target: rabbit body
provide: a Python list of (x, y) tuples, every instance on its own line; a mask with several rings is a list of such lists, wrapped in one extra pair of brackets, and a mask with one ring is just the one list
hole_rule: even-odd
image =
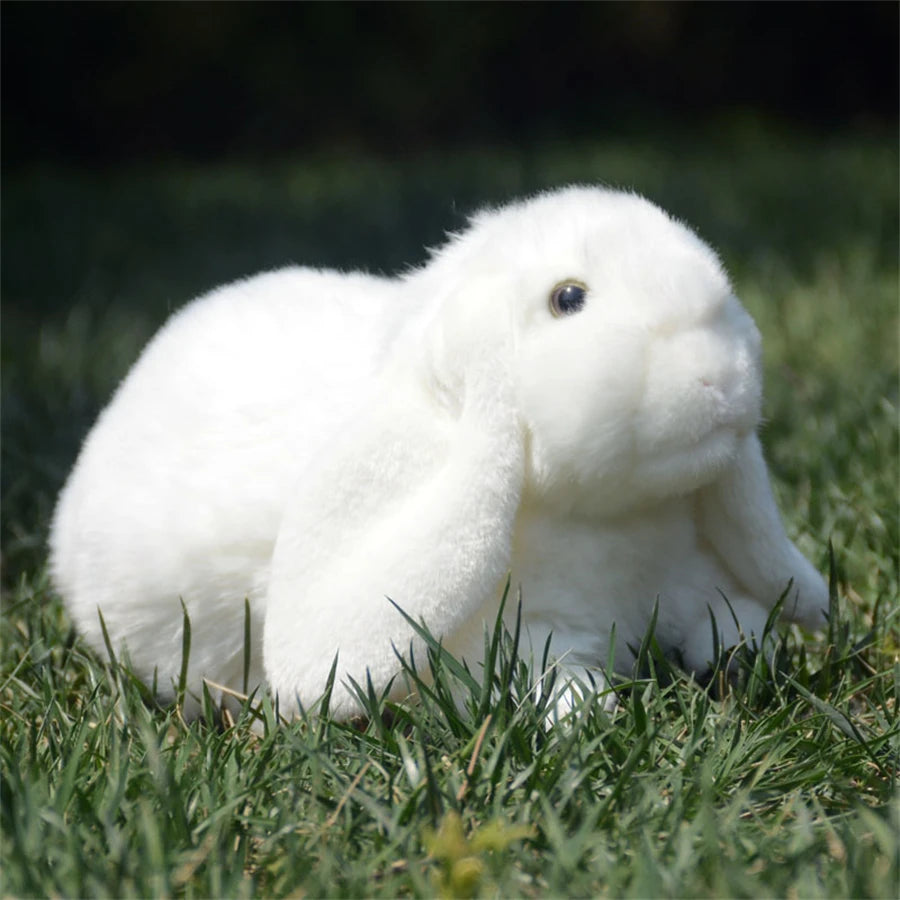
[(98, 610), (117, 648), (125, 643), (135, 669), (149, 680), (156, 669), (161, 691), (167, 694), (180, 672), (183, 599), (193, 627), (188, 686), (199, 695), (201, 677), (240, 690), (243, 676), (244, 600), (249, 599), (252, 616), (251, 685), (263, 683), (262, 630), (272, 551), (293, 478), (324, 451), (379, 366), (390, 336), (406, 319), (394, 286), (383, 279), (294, 268), (268, 273), (221, 288), (185, 307), (151, 341), (90, 433), (57, 506), (51, 538), (52, 576), (80, 630), (99, 651), (105, 650)]
[[(136, 671), (167, 689), (181, 670), (182, 599), (193, 624), (188, 688), (199, 694), (201, 678), (240, 689), (243, 664), (244, 600), (251, 602), (253, 644), (250, 686), (267, 682), (286, 708), (319, 698), (336, 655), (339, 666), (331, 710), (346, 717), (360, 710), (347, 677), (385, 689), (398, 672), (397, 651), (423, 657), (421, 643), (388, 597), (474, 665), (481, 656), (483, 623), (493, 621), (508, 572), (522, 589), (524, 631), (537, 658), (547, 637), (562, 666), (576, 676), (606, 664), (614, 623), (618, 665), (630, 668), (626, 645), (639, 643), (658, 600), (657, 637), (692, 670), (703, 671), (712, 657), (711, 608), (726, 647), (743, 632), (760, 636), (770, 610), (792, 580), (784, 615), (814, 626), (828, 602), (823, 581), (787, 538), (778, 516), (755, 429), (761, 412), (760, 338), (713, 254), (694, 234), (640, 197), (603, 189), (574, 187), (480, 214), (423, 267), (397, 279), (290, 268), (226, 286), (184, 308), (152, 341), (92, 430), (58, 504), (51, 536), (51, 573), (79, 627), (97, 648), (103, 645), (98, 608), (115, 645), (126, 645)], [(549, 301), (562, 284), (580, 302), (562, 310)]]

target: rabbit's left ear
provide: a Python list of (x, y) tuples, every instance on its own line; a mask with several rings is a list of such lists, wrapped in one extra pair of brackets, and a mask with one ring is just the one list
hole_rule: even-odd
[(699, 527), (701, 533), (744, 589), (767, 608), (771, 608), (792, 580), (791, 592), (786, 599), (783, 611), (784, 617), (811, 627), (822, 625), (828, 606), (828, 591), (820, 575), (788, 538), (773, 496), (767, 469), (758, 437), (753, 432), (744, 439), (734, 464), (716, 482), (700, 491), (699, 508)]
[(397, 354), (372, 393), (362, 420), (333, 447), (323, 448), (328, 457), (315, 472), (303, 474), (286, 508), (273, 559), (264, 636), (264, 661), (269, 684), (287, 706), (297, 698), (307, 707), (323, 693), (335, 655), (338, 662), (331, 712), (348, 717), (360, 711), (353, 693), (340, 686), (348, 676), (363, 684), (368, 675), (377, 691), (383, 690), (400, 668), (394, 650), (407, 654), (411, 644), (420, 662), (425, 647), (387, 598), (393, 600), (415, 621), (422, 620), (457, 653), (468, 630), (481, 646), (483, 616), (492, 618), (508, 570), (513, 529), (524, 477), (524, 443), (509, 375), (509, 356), (496, 331), (477, 319), (471, 330), (495, 341), (482, 347), (458, 346), (459, 310), (447, 317), (440, 313), (418, 348)]

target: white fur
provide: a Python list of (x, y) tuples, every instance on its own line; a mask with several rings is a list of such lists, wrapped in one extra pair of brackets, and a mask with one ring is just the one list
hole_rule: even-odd
[[(423, 648), (388, 596), (475, 665), (480, 658), (483, 623), (493, 621), (507, 572), (522, 586), (524, 626), (537, 658), (548, 634), (560, 663), (575, 676), (605, 663), (615, 622), (618, 662), (625, 670), (659, 599), (658, 638), (693, 670), (705, 670), (712, 654), (711, 607), (726, 646), (739, 638), (731, 608), (746, 634), (760, 635), (769, 611), (793, 578), (787, 617), (815, 626), (827, 604), (826, 586), (782, 530), (755, 430), (761, 409), (760, 338), (712, 251), (686, 228), (640, 197), (602, 189), (573, 187), (478, 215), (424, 267), (398, 280), (291, 268), (228, 285), (186, 306), (152, 341), (90, 433), (58, 504), (51, 537), (51, 572), (88, 641), (102, 649), (98, 608), (116, 645), (126, 644), (136, 671), (167, 688), (180, 672), (182, 598), (193, 622), (189, 687), (198, 694), (202, 677), (240, 689), (244, 598), (251, 600), (254, 643), (251, 685), (267, 681), (287, 709), (298, 699), (307, 708), (320, 696), (336, 653), (340, 661), (332, 709), (341, 716), (359, 711), (346, 676), (384, 688), (399, 668), (395, 653)], [(556, 285), (574, 279), (589, 287), (584, 309), (558, 319), (547, 301)]]

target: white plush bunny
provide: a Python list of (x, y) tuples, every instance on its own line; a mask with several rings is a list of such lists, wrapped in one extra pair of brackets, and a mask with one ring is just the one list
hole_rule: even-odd
[(821, 624), (828, 593), (819, 575), (785, 536), (757, 437), (761, 393), (760, 338), (712, 251), (685, 227), (642, 198), (613, 190), (573, 187), (479, 214), (422, 268), (396, 280), (291, 267), (226, 286), (184, 308), (151, 342), (88, 437), (57, 508), (51, 539), (52, 574), (76, 622), (93, 645), (103, 648), (98, 608), (114, 643), (126, 645), (137, 672), (167, 688), (181, 670), (182, 599), (192, 620), (189, 688), (199, 694), (201, 679), (241, 688), (245, 597), (252, 607), (252, 685), (268, 681), (284, 708), (316, 702), (339, 655), (332, 711), (346, 717), (360, 711), (346, 676), (384, 688), (399, 670), (396, 654), (422, 645), (388, 597), (474, 666), (481, 658), (484, 622), (493, 623), (508, 572), (523, 591), (523, 626), (537, 657), (552, 632), (551, 648), (565, 669), (579, 677), (605, 663), (615, 623), (618, 664), (630, 670), (629, 644), (639, 643), (658, 600), (657, 638), (693, 671), (706, 670), (713, 654), (709, 611), (714, 612), (724, 647), (746, 634), (759, 637), (771, 609), (792, 580), (784, 615), (808, 625)]

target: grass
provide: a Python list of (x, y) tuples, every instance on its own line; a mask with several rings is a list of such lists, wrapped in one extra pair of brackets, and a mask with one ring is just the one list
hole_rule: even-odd
[[(517, 151), (499, 148), (401, 163), (349, 159), (195, 168), (172, 166), (98, 174), (40, 170), (4, 177), (2, 480), (3, 604), (0, 673), (0, 768), (4, 896), (896, 896), (900, 874), (900, 625), (898, 615), (897, 149), (892, 136), (811, 138), (739, 122), (701, 134), (671, 134)], [(420, 667), (435, 667), (435, 685), (417, 706), (391, 706), (368, 696), (369, 721), (340, 725), (327, 716), (280, 726), (268, 697), (256, 697), (236, 717), (184, 723), (177, 705), (159, 708), (122, 661), (101, 658), (84, 647), (45, 578), (46, 518), (84, 432), (144, 342), (171, 309), (210, 284), (286, 261), (391, 270), (418, 259), (473, 204), (573, 180), (599, 180), (636, 187), (693, 224), (719, 249), (764, 335), (767, 378), (765, 445), (789, 532), (830, 577), (835, 606), (828, 630), (812, 636), (789, 629), (774, 664), (739, 650), (739, 677), (700, 686), (666, 664), (647, 640), (637, 676), (619, 686), (620, 702), (611, 713), (589, 696), (580, 715), (563, 727), (547, 727), (546, 711), (532, 689), (541, 663), (519, 657), (514, 634), (492, 633), (493, 664), (471, 674), (435, 646)]]

